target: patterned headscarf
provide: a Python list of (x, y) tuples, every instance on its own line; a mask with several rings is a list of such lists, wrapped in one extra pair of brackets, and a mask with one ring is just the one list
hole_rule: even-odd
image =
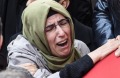
[[(55, 71), (59, 70), (65, 66), (66, 64), (70, 64), (71, 63), (79, 58), (80, 58), (80, 56), (76, 49), (74, 47), (74, 30), (72, 20), (69, 14), (63, 6), (56, 2), (51, 0), (38, 0), (36, 1), (35, 1), (28, 6), (23, 12), (22, 16), (23, 28), (23, 34), (28, 41), (33, 45), (37, 47), (39, 50), (40, 54), (42, 54), (44, 58), (47, 63), (48, 67), (52, 70), (56, 70)], [(70, 21), (71, 31), (72, 42), (71, 46), (72, 45), (71, 49), (71, 53), (68, 57), (64, 58), (59, 57), (55, 56), (53, 56), (51, 51), (47, 42), (46, 36), (44, 31), (45, 25), (47, 18), (47, 16), (50, 10), (56, 11), (57, 12), (61, 14), (66, 17), (70, 18), (71, 22)]]

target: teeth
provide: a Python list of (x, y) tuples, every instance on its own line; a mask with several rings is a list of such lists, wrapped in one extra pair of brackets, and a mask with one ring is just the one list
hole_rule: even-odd
[(59, 46), (65, 46), (67, 44), (67, 40), (65, 40), (56, 44)]
[(66, 42), (66, 41), (67, 40), (63, 41), (57, 44), (62, 44)]

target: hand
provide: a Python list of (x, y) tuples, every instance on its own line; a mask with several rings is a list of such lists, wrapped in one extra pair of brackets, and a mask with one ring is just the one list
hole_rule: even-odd
[(108, 40), (108, 42), (95, 50), (92, 52), (88, 54), (90, 56), (94, 63), (95, 63), (100, 60), (107, 56), (109, 54), (114, 51), (118, 53), (117, 50), (119, 51), (119, 52), (120, 54), (120, 50), (119, 50), (118, 49), (120, 45), (120, 40), (115, 39), (112, 39)]
[[(119, 57), (120, 55), (120, 45), (117, 50), (115, 52), (115, 56)], [(119, 40), (120, 42), (120, 36), (119, 34), (116, 38), (116, 40)]]
[(119, 35), (115, 38), (118, 40), (120, 40), (120, 35)]
[(20, 64), (19, 66), (26, 69), (33, 75), (34, 75), (38, 68), (37, 68), (35, 64), (30, 63), (26, 63), (24, 64)]

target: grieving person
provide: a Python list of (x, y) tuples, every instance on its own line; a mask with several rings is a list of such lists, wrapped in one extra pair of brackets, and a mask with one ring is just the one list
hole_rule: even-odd
[[(25, 68), (26, 69), (36, 78), (80, 78), (84, 76), (94, 65), (97, 62), (101, 60), (110, 53), (114, 51), (115, 51), (116, 55), (119, 55), (120, 51), (119, 50), (120, 42), (119, 35), (117, 39), (112, 39), (102, 46), (90, 53), (89, 54), (89, 50), (85, 44), (81, 41), (77, 40), (74, 39), (74, 26), (71, 18), (69, 14), (65, 8), (63, 6), (56, 2), (51, 0), (38, 0), (33, 2), (23, 11), (22, 17), (23, 29), (23, 35), (18, 35), (16, 39), (12, 41), (11, 42), (8, 46), (8, 67), (12, 65), (12, 66), (16, 66)], [(88, 55), (84, 55), (87, 54), (88, 53)]]

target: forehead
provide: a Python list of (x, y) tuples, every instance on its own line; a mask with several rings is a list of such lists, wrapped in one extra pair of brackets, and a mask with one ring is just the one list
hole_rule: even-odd
[(47, 18), (47, 22), (45, 23), (53, 23), (60, 20), (65, 18), (62, 14), (56, 13), (58, 14), (51, 15), (51, 16)]

